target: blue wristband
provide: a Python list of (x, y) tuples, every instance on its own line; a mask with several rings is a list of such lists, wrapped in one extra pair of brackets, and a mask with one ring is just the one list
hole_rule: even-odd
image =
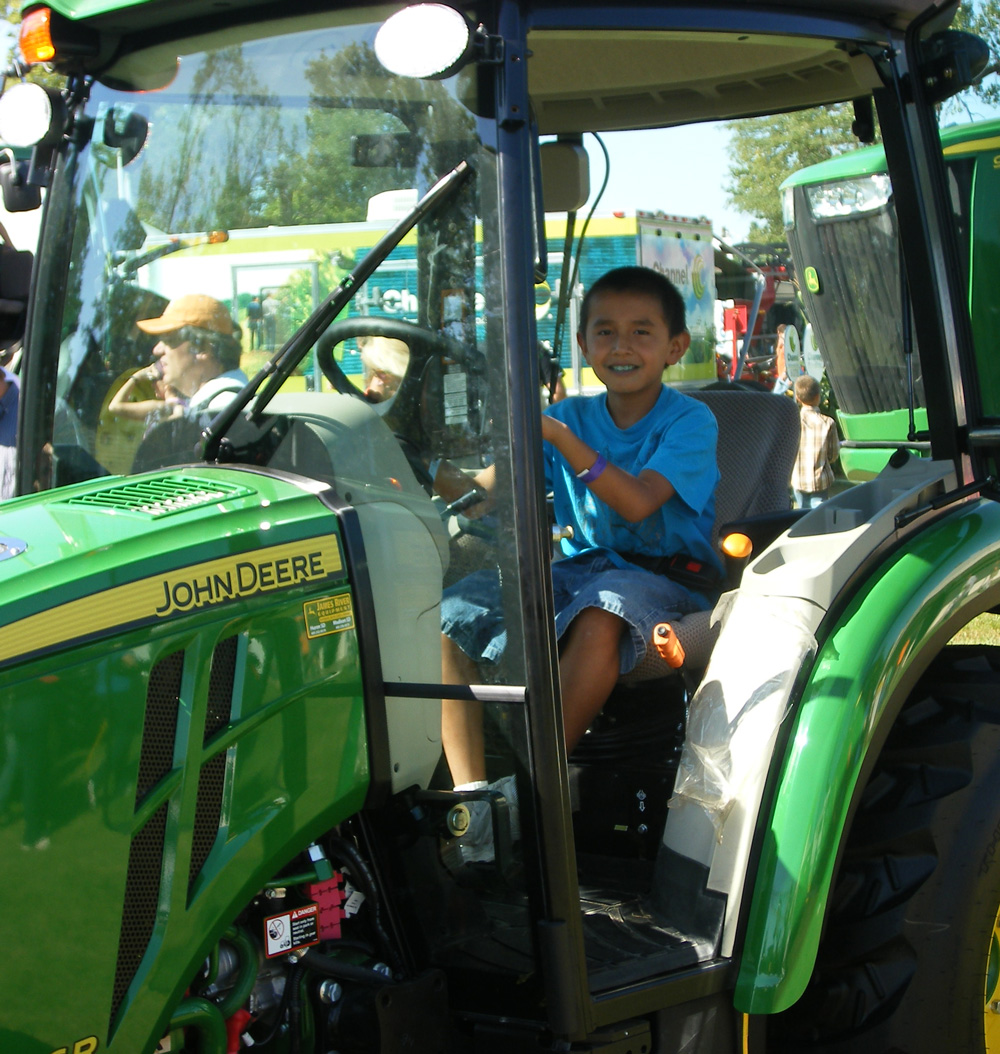
[(596, 460), (591, 467), (578, 473), (576, 477), (578, 479), (586, 485), (588, 485), (593, 482), (600, 476), (607, 466), (607, 460), (599, 453)]

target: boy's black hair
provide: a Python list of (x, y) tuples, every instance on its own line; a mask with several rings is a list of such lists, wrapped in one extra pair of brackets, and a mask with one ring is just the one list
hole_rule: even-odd
[(579, 330), (584, 334), (588, 322), (591, 305), (594, 297), (608, 292), (641, 294), (653, 297), (660, 303), (663, 316), (671, 336), (676, 336), (686, 330), (686, 313), (684, 299), (673, 283), (663, 274), (644, 266), (623, 266), (607, 272), (590, 287), (583, 300), (580, 313)]

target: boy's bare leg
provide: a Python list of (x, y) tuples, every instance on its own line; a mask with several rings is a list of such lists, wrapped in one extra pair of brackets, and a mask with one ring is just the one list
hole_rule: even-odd
[(597, 608), (585, 608), (570, 624), (560, 659), (564, 725), (567, 754), (571, 753), (607, 700), (615, 686), (619, 675), (619, 642), (627, 624), (613, 613)]
[[(482, 704), (476, 701), (448, 699), (442, 701), (442, 744), (455, 787), (486, 780), (485, 753)], [(442, 635), (442, 677), (445, 684), (472, 684), (479, 680), (479, 671), (474, 662), (447, 636)]]
[[(567, 631), (560, 662), (564, 717), (564, 729), (567, 753), (571, 752), (605, 704), (617, 681), (619, 670), (619, 642), (626, 625), (621, 618), (602, 609), (586, 607), (573, 621)], [(454, 784), (460, 786), (486, 779), (482, 704), (474, 701), (447, 699), (442, 701), (442, 743)], [(479, 678), (479, 672), (474, 662), (446, 636), (442, 636), (442, 675), (444, 684), (472, 684)]]

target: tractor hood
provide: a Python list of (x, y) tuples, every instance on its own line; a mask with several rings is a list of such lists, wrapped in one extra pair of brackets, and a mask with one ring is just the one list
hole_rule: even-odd
[(0, 663), (8, 664), (71, 641), (91, 639), (145, 624), (153, 624), (215, 606), (236, 603), (251, 596), (346, 577), (335, 516), (316, 496), (323, 487), (240, 470), (199, 466), (129, 478), (107, 477), (56, 492), (11, 501), (0, 508), (0, 572), (3, 582), (0, 622), (6, 629), (0, 648)]

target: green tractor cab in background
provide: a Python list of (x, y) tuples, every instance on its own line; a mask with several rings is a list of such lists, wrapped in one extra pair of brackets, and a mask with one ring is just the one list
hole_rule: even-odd
[[(931, 451), (923, 378), (911, 335), (896, 216), (884, 148), (872, 145), (799, 171), (782, 183), (783, 211), (805, 310), (813, 325), (838, 407), (837, 418), (845, 438), (840, 457), (848, 479), (858, 481), (874, 478), (884, 467), (894, 449)], [(997, 203), (1000, 199), (1000, 122), (985, 121), (942, 128), (940, 138), (960, 254), (961, 277), (968, 291), (968, 308), (977, 349), (986, 357), (998, 311), (982, 279), (998, 264)], [(979, 363), (977, 393), (983, 415), (995, 416), (998, 409), (995, 373), (987, 360)]]

